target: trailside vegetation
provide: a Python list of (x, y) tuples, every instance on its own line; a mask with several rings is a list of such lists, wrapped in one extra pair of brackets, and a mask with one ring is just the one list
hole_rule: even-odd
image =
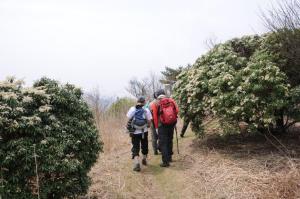
[[(286, 45), (286, 40), (281, 40), (277, 33), (268, 33), (263, 35), (245, 36), (241, 38), (236, 38), (217, 45), (206, 54), (197, 59), (193, 66), (184, 70), (178, 75), (175, 87), (175, 97), (178, 101), (181, 111), (181, 115), (191, 118), (193, 130), (200, 135), (204, 134), (202, 121), (205, 116), (212, 115), (219, 118), (223, 129), (223, 133), (238, 133), (239, 122), (243, 122), (247, 123), (249, 132), (263, 132), (267, 131), (274, 132), (283, 132), (296, 122), (300, 120), (300, 112), (299, 108), (300, 100), (300, 76), (295, 74), (300, 71), (300, 64), (299, 59), (294, 60), (291, 67), (290, 55)], [(295, 34), (299, 36), (299, 30), (291, 30), (291, 38), (295, 38)], [(300, 49), (300, 42), (294, 45), (294, 50), (290, 53)], [(289, 31), (285, 29), (285, 34)]]
[(82, 96), (82, 90), (70, 84), (63, 85), (54, 80), (43, 78), (36, 82), (33, 87), (28, 88), (24, 87), (22, 82), (10, 77), (6, 80), (0, 82), (0, 134), (1, 138), (0, 145), (0, 197), (5, 198), (53, 198), (76, 197), (86, 193), (90, 184), (90, 179), (87, 174), (97, 159), (98, 155), (102, 148), (102, 143), (99, 141), (98, 132), (94, 124), (94, 120), (92, 114)]

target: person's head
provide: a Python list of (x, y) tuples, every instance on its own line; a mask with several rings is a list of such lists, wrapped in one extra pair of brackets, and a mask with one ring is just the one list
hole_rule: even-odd
[(153, 98), (156, 99), (157, 99), (157, 94), (156, 90), (153, 94)]
[(137, 101), (137, 105), (139, 105), (144, 106), (146, 102), (146, 101), (145, 97), (141, 96), (142, 97), (139, 97)]
[(156, 91), (156, 95), (157, 99), (161, 99), (165, 97), (166, 97), (165, 92), (163, 89), (158, 89), (160, 90)]
[(150, 101), (151, 101), (151, 96), (147, 95), (146, 99), (146, 103)]

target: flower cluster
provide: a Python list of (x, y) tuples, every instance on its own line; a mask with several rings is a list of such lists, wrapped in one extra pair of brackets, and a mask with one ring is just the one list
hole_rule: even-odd
[(268, 49), (270, 33), (262, 36), (248, 36), (237, 39), (233, 39), (222, 44), (217, 45), (207, 53), (199, 58), (191, 68), (185, 70), (178, 76), (174, 91), (177, 100), (181, 109), (181, 116), (189, 117), (195, 130), (199, 133), (203, 133), (202, 120), (206, 115), (211, 114), (216, 116), (227, 123), (232, 124), (237, 126), (239, 122), (246, 122), (249, 126), (248, 131), (255, 131), (268, 128), (275, 128), (278, 120), (283, 114), (288, 115), (287, 110), (295, 112), (295, 103), (291, 100), (296, 98), (291, 95), (291, 88), (288, 77), (281, 70), (277, 62), (278, 54)]
[(14, 78), (8, 78), (4, 81), (0, 82), (0, 135), (2, 139), (0, 141), (0, 161), (1, 165), (0, 174), (2, 177), (2, 184), (0, 188), (0, 195), (4, 198), (35, 198), (32, 181), (35, 177), (34, 145), (39, 168), (41, 193), (41, 198), (46, 198), (50, 195), (54, 195), (58, 198), (73, 197), (86, 192), (89, 184), (89, 179), (87, 174), (93, 163), (96, 161), (98, 152), (101, 150), (101, 143), (98, 138), (98, 133), (91, 113), (87, 105), (83, 99), (81, 90), (71, 85), (61, 85), (56, 81), (44, 78), (36, 82), (33, 87), (27, 88), (23, 87), (22, 81), (19, 81)]

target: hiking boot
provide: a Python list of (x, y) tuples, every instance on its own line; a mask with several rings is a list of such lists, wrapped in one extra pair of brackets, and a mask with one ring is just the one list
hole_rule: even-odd
[(180, 134), (180, 137), (183, 138), (184, 136), (184, 134)]
[(160, 164), (160, 167), (169, 167), (170, 165), (171, 164), (167, 163), (164, 162)]
[(146, 166), (147, 164), (147, 158), (146, 160), (147, 157), (148, 156), (144, 155), (142, 160), (142, 164)]
[(139, 158), (139, 156), (135, 156), (133, 161), (134, 163), (133, 171), (137, 171), (137, 172), (141, 171), (140, 163)]
[(161, 151), (160, 147), (157, 148), (158, 152), (162, 152)]
[(142, 159), (142, 164), (146, 166), (147, 164), (147, 160), (146, 159)]
[(140, 172), (141, 170), (140, 164), (135, 164), (133, 170), (133, 171)]

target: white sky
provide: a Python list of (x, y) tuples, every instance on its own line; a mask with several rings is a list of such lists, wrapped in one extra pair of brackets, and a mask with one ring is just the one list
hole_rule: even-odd
[(122, 95), (126, 94), (125, 88), (129, 80), (134, 76), (140, 76), (145, 77), (151, 71), (161, 71), (166, 66), (176, 67), (180, 65), (192, 64), (207, 49), (203, 42), (209, 38), (214, 37), (221, 41), (247, 34), (261, 33), (265, 30), (259, 16), (260, 8), (265, 9), (277, 0), (146, 0), (19, 0), (0, 0), (0, 79), (13, 75), (19, 78), (23, 78), (29, 84), (43, 76), (54, 78), (64, 83), (68, 82), (89, 90), (98, 86), (103, 95)]

